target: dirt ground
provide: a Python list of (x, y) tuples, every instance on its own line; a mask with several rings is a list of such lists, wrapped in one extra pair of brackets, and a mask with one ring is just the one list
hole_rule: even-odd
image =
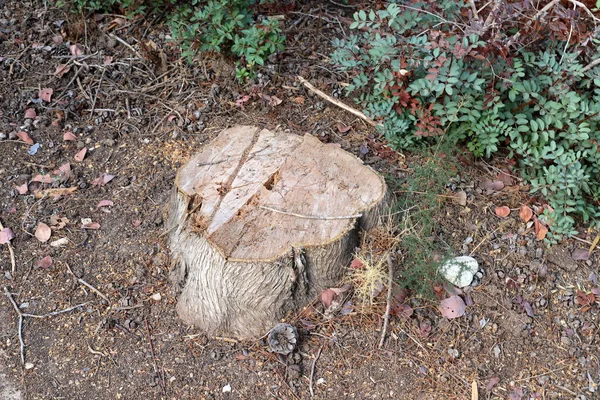
[[(165, 239), (164, 209), (177, 169), (201, 146), (225, 128), (242, 123), (315, 136), (359, 155), (368, 143), (365, 162), (385, 174), (404, 180), (421, 159), (389, 152), (369, 125), (300, 88), (295, 77), (299, 74), (327, 93), (335, 93), (346, 78), (327, 63), (328, 42), (347, 27), (335, 17), (353, 11), (327, 2), (298, 2), (285, 19), (287, 52), (273, 59), (253, 85), (243, 87), (234, 82), (232, 62), (216, 57), (198, 58), (191, 67), (179, 59), (166, 29), (109, 15), (80, 21), (38, 1), (0, 1), (0, 222), (16, 234), (11, 246), (0, 245), (0, 399), (456, 399), (471, 399), (474, 382), (481, 399), (599, 399), (600, 361), (598, 353), (597, 251), (584, 261), (579, 255), (592, 244), (594, 231), (548, 249), (514, 211), (502, 220), (493, 211), (498, 205), (516, 209), (528, 199), (527, 188), (516, 182), (500, 191), (482, 189), (485, 182), (498, 179), (497, 167), (464, 158), (449, 192), (463, 189), (467, 195), (466, 207), (448, 201), (437, 217), (439, 237), (458, 255), (471, 253), (485, 270), (485, 278), (471, 293), (466, 316), (450, 320), (441, 317), (435, 301), (407, 300), (415, 309), (410, 317), (392, 316), (384, 348), (378, 349), (386, 301), (329, 320), (315, 312), (306, 318), (292, 317), (302, 334), (299, 349), (286, 359), (269, 352), (265, 342), (206, 337), (202, 332), (182, 325), (175, 311), (176, 295), (169, 282), (170, 259)], [(10, 299), (25, 313), (46, 316), (42, 318), (23, 316), (22, 325)], [(51, 227), (51, 238), (42, 243), (44, 231), (36, 229), (41, 222)], [(19, 325), (25, 346), (21, 353)]]

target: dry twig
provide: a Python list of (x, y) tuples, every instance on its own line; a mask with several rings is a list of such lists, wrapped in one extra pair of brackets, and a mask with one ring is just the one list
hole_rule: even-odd
[(153, 343), (151, 337), (151, 333), (149, 325), (147, 320), (145, 320), (146, 330), (147, 328), (148, 339), (149, 345), (153, 359), (153, 367), (155, 372), (158, 376), (160, 381), (161, 388), (166, 399), (167, 396), (166, 389), (166, 388), (163, 375), (159, 370), (157, 364), (157, 359), (154, 350)]
[(345, 110), (362, 119), (370, 125), (373, 126), (379, 126), (381, 125), (370, 118), (363, 113), (335, 99), (316, 88), (310, 83), (302, 77), (298, 76), (298, 80), (308, 89), (322, 98), (335, 105)]
[(67, 267), (69, 272), (76, 278), (78, 282), (85, 286), (97, 294), (101, 297), (107, 302), (109, 303), (110, 302), (109, 298), (92, 285), (88, 283), (84, 280), (78, 277), (74, 273), (70, 267), (69, 264), (65, 263)]
[(393, 264), (390, 252), (387, 255), (387, 261), (389, 270), (388, 281), (388, 288), (386, 309), (384, 317), (384, 323), (382, 329), (380, 341), (378, 347), (382, 349), (385, 339), (389, 322), (391, 307), (392, 296), (393, 274)]
[(323, 348), (322, 344), (320, 348), (319, 348), (311, 366), (311, 368), (309, 380), (309, 388), (311, 397), (314, 397), (313, 384), (314, 375), (317, 362), (321, 354)]

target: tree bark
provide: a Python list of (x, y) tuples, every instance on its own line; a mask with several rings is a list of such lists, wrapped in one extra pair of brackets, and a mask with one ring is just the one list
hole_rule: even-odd
[(352, 155), (333, 145), (326, 145), (310, 135), (302, 136), (276, 132), (249, 126), (236, 126), (221, 133), (180, 169), (176, 178), (176, 188), (169, 205), (169, 242), (174, 265), (171, 275), (173, 281), (183, 287), (176, 308), (183, 321), (211, 333), (245, 338), (262, 336), (285, 315), (304, 306), (321, 291), (339, 282), (353, 256), (360, 229), (368, 229), (375, 225), (386, 205), (387, 189), (383, 178)]

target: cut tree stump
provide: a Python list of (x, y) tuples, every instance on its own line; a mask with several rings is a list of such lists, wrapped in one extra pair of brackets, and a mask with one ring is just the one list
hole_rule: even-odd
[(338, 283), (352, 258), (360, 229), (369, 229), (375, 225), (386, 205), (387, 189), (383, 178), (355, 157), (335, 145), (326, 145), (310, 135), (301, 136), (275, 132), (251, 126), (236, 126), (221, 133), (181, 168), (176, 177), (176, 189), (169, 205), (169, 243), (174, 263), (170, 278), (182, 287), (177, 306), (178, 313), (184, 321), (209, 333), (247, 338), (262, 336), (284, 316), (306, 305), (321, 291)]

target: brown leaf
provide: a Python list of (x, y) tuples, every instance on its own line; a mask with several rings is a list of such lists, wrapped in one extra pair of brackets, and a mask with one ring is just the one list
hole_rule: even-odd
[(338, 123), (337, 126), (337, 128), (340, 133), (344, 133), (348, 132), (351, 128), (351, 126), (347, 126), (341, 123)]
[(531, 208), (525, 205), (523, 205), (520, 207), (519, 214), (520, 218), (525, 222), (526, 222), (530, 221), (533, 216), (533, 212)]
[(509, 173), (509, 172), (504, 170), (500, 172), (499, 172), (497, 176), (497, 179), (502, 182), (505, 186), (510, 186), (514, 185), (514, 181), (512, 177)]
[(501, 180), (498, 180), (494, 181), (488, 181), (484, 182), (481, 184), (482, 188), (488, 191), (488, 192), (499, 191), (503, 189), (505, 185), (504, 184)]
[(54, 75), (59, 78), (63, 78), (61, 77), (70, 71), (70, 66), (67, 64), (59, 64), (56, 68)]
[(83, 161), (87, 152), (87, 148), (84, 147), (84, 148), (79, 151), (74, 157), (75, 161), (81, 162), (82, 161)]
[(464, 315), (466, 310), (466, 306), (462, 298), (455, 295), (441, 301), (439, 307), (438, 307), (442, 315), (446, 318), (451, 319), (460, 317)]
[(25, 111), (24, 116), (25, 119), (35, 119), (37, 115), (35, 109), (31, 108), (27, 108)]
[(63, 37), (60, 35), (56, 35), (52, 37), (52, 41), (56, 44), (60, 44), (63, 43)]
[(364, 269), (365, 265), (364, 264), (360, 259), (356, 258), (351, 262), (350, 267), (351, 269), (355, 269), (359, 270)]
[(77, 139), (77, 137), (70, 131), (65, 131), (63, 135), (63, 140), (66, 141), (76, 141)]
[(337, 296), (336, 292), (334, 290), (330, 289), (325, 289), (321, 294), (320, 298), (323, 305), (326, 309), (330, 307), (333, 301)]
[(5, 244), (10, 243), (10, 239), (11, 241), (15, 236), (13, 232), (10, 228), (4, 228), (0, 230), (0, 244)]
[(467, 205), (467, 195), (465, 191), (461, 190), (460, 190), (456, 192), (454, 197), (452, 197), (452, 200), (456, 203), (464, 207), (465, 206)]
[(44, 101), (46, 102), (50, 102), (51, 101), (51, 97), (53, 93), (53, 89), (49, 88), (44, 88), (40, 90), (39, 91), (38, 97)]
[(84, 54), (84, 50), (82, 46), (79, 44), (73, 44), (69, 46), (70, 51), (73, 56), (81, 56)]
[(132, 226), (135, 227), (139, 227), (141, 225), (142, 221), (138, 219), (134, 219), (136, 220), (132, 220)]
[(64, 195), (70, 194), (74, 193), (77, 189), (77, 187), (70, 187), (66, 188), (54, 188), (46, 189), (35, 192), (35, 197), (39, 199), (39, 198), (43, 198), (52, 197), (53, 199), (57, 199)]
[(586, 261), (588, 260), (590, 255), (588, 250), (579, 248), (577, 248), (572, 252), (572, 256), (573, 260), (578, 261)]
[(301, 96), (296, 96), (298, 97), (293, 97), (289, 100), (292, 102), (299, 105), (304, 105), (305, 103), (305, 98)]
[(24, 142), (31, 145), (35, 143), (34, 142), (31, 138), (28, 133), (24, 131), (21, 131), (17, 133), (16, 136)]
[(34, 176), (31, 181), (33, 182), (48, 183), (52, 183), (53, 181), (53, 177), (47, 174), (45, 175), (37, 174), (39, 175)]
[(496, 207), (495, 210), (496, 215), (502, 218), (506, 218), (510, 213), (510, 208), (506, 206), (499, 206), (501, 207)]
[(86, 224), (82, 224), (82, 228), (85, 229), (97, 230), (100, 229), (101, 226), (100, 225), (98, 222), (93, 222)]
[(490, 392), (500, 381), (500, 378), (496, 377), (492, 377), (488, 382), (488, 383), (486, 386), (486, 391)]
[(548, 228), (543, 224), (539, 221), (539, 219), (534, 217), (534, 226), (536, 237), (539, 240), (543, 240), (546, 236), (548, 232)]
[(115, 176), (110, 174), (103, 173), (100, 177), (96, 178), (92, 183), (93, 186), (103, 186), (105, 185), (113, 179), (114, 179)]
[(16, 187), (17, 192), (22, 195), (26, 194), (28, 191), (28, 185), (27, 183), (23, 183), (25, 184)]
[(113, 63), (114, 58), (111, 56), (109, 56), (105, 55), (103, 60), (103, 64), (105, 65), (109, 65)]
[(48, 241), (50, 239), (51, 235), (51, 231), (50, 227), (46, 224), (42, 222), (38, 223), (38, 224), (34, 234), (35, 234), (35, 236), (40, 242), (44, 243)]
[(50, 267), (53, 263), (53, 260), (51, 256), (46, 256), (36, 262), (35, 266), (41, 268), (45, 269)]
[(109, 200), (102, 200), (98, 203), (97, 208), (104, 207), (109, 207), (114, 205), (113, 201)]

